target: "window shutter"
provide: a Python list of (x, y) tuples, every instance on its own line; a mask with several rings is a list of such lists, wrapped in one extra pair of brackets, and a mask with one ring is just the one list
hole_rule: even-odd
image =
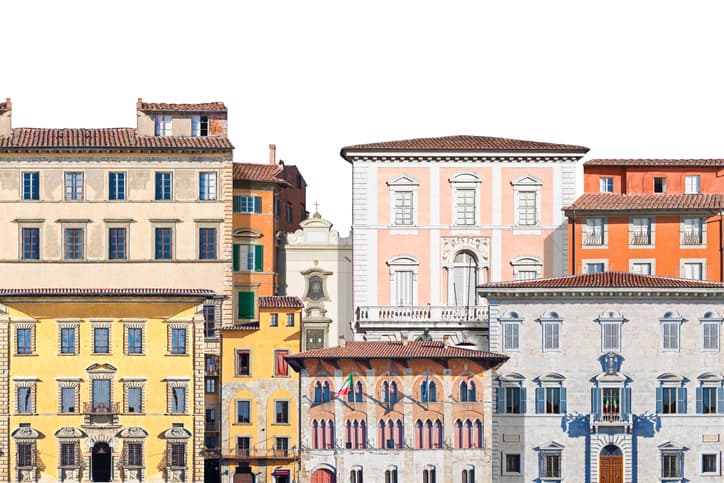
[(241, 211), (241, 196), (237, 195), (234, 195), (232, 199), (232, 212), (235, 213), (240, 213)]
[(496, 389), (496, 413), (501, 414), (505, 413), (504, 412), (504, 389), (503, 387), (499, 387), (497, 388)]
[(526, 414), (527, 399), (526, 395), (527, 391), (525, 387), (521, 387), (520, 392), (521, 409), (520, 414)]
[(677, 392), (678, 397), (677, 412), (680, 414), (687, 414), (687, 389), (684, 387), (680, 387)]
[(253, 319), (255, 311), (254, 310), (254, 292), (238, 292), (238, 319)]
[(624, 387), (622, 392), (621, 411), (623, 419), (627, 420), (630, 412), (631, 412), (631, 387)]
[(560, 390), (560, 411), (563, 415), (567, 413), (567, 389), (562, 387)]
[(254, 271), (259, 272), (263, 271), (263, 245), (255, 245), (254, 249), (255, 251), (255, 262)]
[(724, 413), (724, 387), (720, 387), (719, 389), (718, 387), (717, 402), (717, 411), (720, 415)]
[(232, 270), (235, 272), (240, 270), (239, 262), (240, 260), (240, 255), (239, 253), (240, 249), (240, 245), (234, 243), (233, 248), (233, 253)]
[(600, 421), (601, 417), (601, 389), (597, 387), (593, 387), (595, 388), (591, 388), (591, 408), (594, 415), (594, 421)]
[(702, 414), (703, 412), (703, 388), (700, 386), (696, 388), (696, 413), (698, 414)]
[(254, 213), (260, 213), (262, 212), (261, 205), (261, 201), (262, 201), (261, 197), (257, 196), (255, 196), (254, 199)]
[(545, 389), (541, 387), (535, 388), (536, 409), (536, 413), (541, 414), (545, 412), (544, 403), (544, 393)]
[(656, 390), (656, 413), (660, 415), (663, 411), (663, 403), (662, 399), (663, 393), (662, 395), (663, 390), (662, 387), (657, 387)]

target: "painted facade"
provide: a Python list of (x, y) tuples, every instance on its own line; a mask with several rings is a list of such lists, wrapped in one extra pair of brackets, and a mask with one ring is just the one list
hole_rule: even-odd
[(202, 481), (204, 477), (203, 367), (205, 354), (203, 305), (212, 292), (205, 290), (158, 289), (2, 289), (0, 295), (0, 328), (3, 402), (0, 406), (0, 481), (76, 482), (103, 481), (130, 482)]
[(297, 297), (259, 297), (259, 311), (258, 322), (223, 326), (221, 330), (222, 349), (221, 374), (221, 432), (222, 474), (233, 475), (243, 483), (287, 483), (303, 481), (297, 477), (298, 463), (299, 407), (298, 403), (299, 385), (298, 375), (288, 368), (285, 357), (299, 352), (302, 327), (302, 303)]
[(506, 482), (540, 481), (627, 482), (704, 482), (721, 480), (722, 434), (724, 430), (724, 393), (720, 339), (724, 286), (720, 283), (654, 277), (636, 274), (607, 272), (531, 281), (492, 283), (480, 286), (480, 294), (490, 299), (491, 349), (511, 357), (494, 375), (493, 481)]
[[(339, 347), (308, 351), (288, 358), (290, 365), (301, 374), (301, 413), (302, 429), (300, 481), (381, 482), (490, 481), (491, 461), (487, 451), (492, 437), (489, 369), (505, 360), (504, 356), (448, 346), (443, 341), (403, 341), (399, 342), (349, 342)], [(350, 389), (346, 395), (338, 393), (346, 384)]]
[(588, 151), (586, 147), (473, 136), (453, 136), (349, 146), (342, 149), (342, 157), (352, 164), (352, 188), (354, 261), (353, 268), (353, 299), (356, 312), (355, 329), (359, 339), (400, 338), (403, 332), (414, 337), (427, 327), (435, 340), (449, 334), (457, 344), (466, 343), (481, 347), (487, 346), (486, 309), (473, 288), (479, 283), (518, 278), (532, 278), (565, 274), (567, 266), (567, 232), (561, 208), (574, 201), (576, 194), (576, 162)]

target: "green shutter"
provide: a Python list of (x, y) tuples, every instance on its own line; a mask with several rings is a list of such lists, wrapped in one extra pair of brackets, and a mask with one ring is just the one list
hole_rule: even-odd
[(254, 213), (261, 213), (262, 211), (261, 205), (262, 199), (261, 197), (257, 196), (255, 196), (254, 199)]
[(233, 247), (233, 256), (232, 269), (235, 273), (236, 272), (240, 270), (239, 261), (240, 256), (239, 258), (240, 245), (238, 244), (234, 244)]
[(255, 263), (254, 270), (257, 272), (262, 272), (263, 270), (263, 245), (255, 245), (254, 250), (255, 248)]
[(242, 319), (247, 320), (254, 319), (255, 311), (255, 296), (254, 292), (238, 292), (238, 309), (237, 307), (238, 315), (238, 319)]

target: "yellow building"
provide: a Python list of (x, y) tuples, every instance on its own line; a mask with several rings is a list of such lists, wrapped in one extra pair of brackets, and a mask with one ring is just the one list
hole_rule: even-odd
[(203, 303), (214, 293), (201, 289), (1, 289), (0, 294), (0, 474), (0, 481), (84, 482), (93, 481), (136, 482), (203, 481), (204, 463), (204, 344)]
[(258, 298), (259, 313), (257, 322), (223, 326), (221, 330), (221, 388), (222, 482), (233, 476), (235, 483), (290, 483), (297, 479), (298, 463), (298, 398), (299, 382), (298, 375), (289, 369), (284, 358), (300, 351), (301, 317), (302, 302), (296, 297), (269, 296)]

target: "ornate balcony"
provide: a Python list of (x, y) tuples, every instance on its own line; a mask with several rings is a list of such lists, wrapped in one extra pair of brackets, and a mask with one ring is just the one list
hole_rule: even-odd
[(488, 306), (435, 306), (425, 305), (423, 306), (361, 306), (357, 308), (356, 315), (357, 323), (362, 327), (372, 328), (378, 325), (390, 325), (401, 327), (419, 328), (423, 326), (430, 327), (457, 327), (471, 324), (477, 326), (488, 321)]
[(91, 415), (111, 415), (120, 414), (120, 402), (111, 402), (108, 406), (104, 403), (89, 403), (87, 402), (83, 404), (83, 413)]
[(602, 428), (608, 428), (612, 429), (616, 428), (620, 428), (629, 433), (631, 429), (631, 419), (630, 414), (623, 414), (619, 412), (608, 412), (610, 413), (593, 414), (591, 419), (592, 423), (592, 429), (596, 432)]

